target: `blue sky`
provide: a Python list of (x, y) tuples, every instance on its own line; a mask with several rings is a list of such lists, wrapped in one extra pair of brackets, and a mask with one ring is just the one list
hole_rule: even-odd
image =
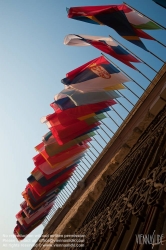
[[(20, 209), (19, 205), (23, 200), (21, 194), (27, 184), (26, 180), (34, 166), (31, 158), (36, 154), (34, 147), (41, 142), (41, 137), (48, 131), (45, 125), (40, 124), (40, 118), (43, 116), (53, 112), (49, 104), (53, 101), (54, 95), (63, 89), (62, 83), (60, 82), (67, 72), (99, 56), (100, 52), (92, 47), (71, 47), (63, 45), (63, 39), (68, 34), (81, 34), (101, 36), (106, 36), (111, 35), (144, 60), (157, 70), (161, 68), (162, 64), (160, 61), (148, 53), (126, 41), (118, 35), (115, 31), (108, 27), (93, 25), (73, 20), (67, 18), (66, 7), (93, 5), (120, 4), (123, 2), (116, 0), (112, 1), (102, 0), (86, 0), (82, 1), (70, 0), (54, 1), (56, 0), (0, 0), (0, 90), (0, 110), (1, 120), (0, 124), (1, 152), (0, 162), (1, 176), (0, 188), (1, 206), (1, 212), (0, 235), (12, 235), (16, 222), (15, 215)], [(145, 0), (136, 1), (128, 0), (128, 3), (138, 10), (164, 26), (166, 26), (166, 20), (165, 18), (166, 10), (150, 0)], [(149, 83), (143, 76), (119, 62), (107, 56), (140, 83), (145, 88)], [(148, 41), (142, 38), (142, 40), (149, 50), (165, 60), (165, 49), (159, 44), (153, 41)], [(159, 30), (157, 31), (146, 31), (151, 35), (163, 43), (165, 43), (165, 30)], [(143, 64), (139, 64), (138, 68), (152, 80), (156, 73)], [(32, 232), (32, 235), (37, 235), (42, 233), (43, 227), (42, 225)], [(31, 247), (20, 245), (19, 249), (31, 249)], [(1, 249), (10, 249), (10, 246), (6, 247), (1, 246)], [(134, 88), (133, 82), (128, 84)]]

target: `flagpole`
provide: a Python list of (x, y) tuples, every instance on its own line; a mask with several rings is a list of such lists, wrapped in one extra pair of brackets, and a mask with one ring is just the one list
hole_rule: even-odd
[(123, 47), (128, 51), (138, 58), (140, 60), (146, 65), (150, 68), (157, 73), (158, 73), (155, 69), (148, 64), (139, 57), (132, 52), (119, 42), (114, 38), (113, 37), (109, 35), (109, 36)]
[(165, 45), (156, 39), (154, 38), (153, 37), (154, 41), (155, 41), (160, 44), (164, 47), (166, 47), (166, 45)]
[(148, 49), (147, 52), (149, 52), (151, 54), (159, 60), (164, 63), (166, 62), (164, 61), (156, 55), (150, 51)]
[(128, 4), (124, 2), (123, 2), (125, 5), (131, 8), (142, 15), (150, 20), (159, 26), (163, 29), (165, 30), (166, 28), (158, 23), (147, 16), (137, 10)]
[[(124, 71), (109, 59), (102, 53), (101, 53), (105, 58), (113, 64), (122, 72), (127, 76), (134, 82), (142, 89), (145, 91), (147, 91), (140, 85), (132, 78)], [(151, 82), (151, 80), (146, 77), (143, 73), (138, 70), (139, 74), (140, 73)]]

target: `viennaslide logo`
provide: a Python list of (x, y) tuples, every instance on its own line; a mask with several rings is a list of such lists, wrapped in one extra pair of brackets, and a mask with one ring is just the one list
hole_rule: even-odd
[(148, 234), (137, 234), (136, 236), (136, 240), (137, 244), (142, 245), (152, 245), (152, 250), (154, 246), (159, 245), (163, 245), (165, 241), (166, 237), (165, 239), (164, 234), (158, 235), (159, 234), (155, 234), (155, 229), (152, 235)]

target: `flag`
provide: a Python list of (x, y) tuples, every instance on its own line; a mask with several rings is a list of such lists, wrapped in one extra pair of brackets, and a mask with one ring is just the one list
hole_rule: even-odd
[(43, 175), (41, 171), (35, 167), (31, 173), (35, 178), (37, 180), (43, 177)]
[(64, 127), (66, 126), (58, 126), (58, 128), (56, 127), (51, 127), (50, 129), (52, 133), (56, 139), (59, 144), (62, 145), (70, 141), (83, 134), (84, 133), (88, 133), (89, 131), (90, 130), (100, 125), (100, 122), (93, 123), (89, 125), (85, 122), (81, 123), (82, 122), (79, 122), (74, 124)]
[(63, 90), (62, 92), (66, 94), (77, 106), (88, 104), (101, 103), (99, 102), (107, 101), (121, 97), (114, 91), (105, 91), (99, 92), (101, 91), (93, 92), (88, 92), (84, 93), (74, 90)]
[(44, 215), (44, 218), (42, 218), (36, 222), (32, 225), (31, 226), (31, 227), (26, 230), (20, 225), (18, 221), (17, 220), (17, 224), (16, 227), (15, 227), (13, 232), (15, 235), (18, 241), (19, 241), (23, 240), (26, 236), (38, 226), (42, 223), (45, 217)]
[(82, 92), (96, 91), (99, 90), (101, 91), (108, 88), (113, 90), (126, 88), (120, 83), (122, 83), (127, 82), (131, 80), (121, 72), (102, 56), (99, 57), (93, 60), (66, 74), (67, 77), (61, 80), (61, 82), (65, 84), (65, 89), (73, 89), (78, 90)]
[(82, 152), (83, 149), (83, 151), (85, 150), (90, 147), (85, 143), (86, 144), (80, 145), (75, 145), (65, 150), (64, 151), (54, 155), (50, 157), (42, 146), (42, 144), (39, 144), (38, 147), (42, 147), (42, 150), (41, 151), (39, 150), (40, 153), (50, 165), (52, 167), (53, 167), (57, 164), (63, 161), (64, 160), (66, 160), (71, 157), (78, 153)]
[(52, 206), (54, 205), (54, 201), (50, 202), (47, 203), (43, 205), (39, 208), (35, 210), (34, 211), (31, 207), (30, 208), (27, 204), (25, 200), (22, 204), (23, 205), (20, 205), (24, 214), (25, 214), (27, 218), (30, 218), (34, 215), (40, 211), (41, 213), (45, 211), (46, 211), (47, 208), (52, 205)]
[(20, 212), (16, 214), (16, 219), (18, 220), (20, 224), (25, 226), (27, 230), (27, 228), (31, 227), (29, 226), (31, 225), (36, 221), (41, 218), (45, 215), (47, 215), (50, 210), (54, 204), (54, 202), (51, 203), (47, 204), (41, 207), (34, 213), (29, 217), (27, 217), (23, 210), (19, 211)]
[(76, 106), (69, 97), (68, 97), (64, 95), (60, 95), (62, 96), (58, 95), (59, 98), (54, 101), (54, 105), (55, 103), (61, 110), (66, 109), (70, 109), (76, 107)]
[[(94, 82), (96, 81), (91, 81), (91, 84), (84, 85), (84, 83), (80, 83), (72, 85), (67, 86), (65, 89), (68, 90), (75, 90), (83, 93), (92, 92), (101, 91), (99, 92), (104, 91), (105, 91), (125, 89), (125, 86), (122, 84), (121, 83), (114, 85), (110, 86), (112, 85), (107, 86), (102, 86), (102, 83), (99, 81)], [(103, 81), (103, 85), (104, 85), (104, 79)], [(106, 82), (105, 85), (107, 84)]]
[(33, 188), (30, 184), (27, 185), (25, 189), (22, 193), (23, 198), (24, 198), (28, 205), (29, 206), (34, 210), (38, 209), (43, 205), (50, 203), (55, 200), (59, 192), (64, 188), (67, 183), (68, 182), (64, 182), (64, 183), (53, 189), (47, 192), (42, 195), (37, 194)]
[(92, 133), (93, 132), (86, 134), (74, 139), (74, 140), (71, 141), (63, 145), (60, 145), (56, 142), (53, 143), (45, 146), (45, 149), (46, 153), (50, 156), (52, 156), (61, 152), (62, 152), (70, 147), (80, 143), (81, 142), (85, 140), (90, 139), (91, 136), (92, 138), (95, 134), (94, 132)]
[(34, 163), (36, 167), (45, 177), (49, 179), (50, 178), (55, 175), (55, 171), (57, 174), (60, 169), (60, 172), (62, 168), (65, 168), (79, 161), (80, 158), (84, 156), (84, 153), (82, 152), (78, 154), (77, 154), (70, 158), (66, 160), (65, 160), (57, 165), (55, 165), (52, 169), (50, 165), (41, 154), (39, 154), (34, 157), (33, 158)]
[(81, 21), (102, 25), (106, 25), (112, 28), (121, 36), (125, 39), (144, 49), (145, 50), (147, 50), (145, 46), (140, 39), (141, 38), (143, 34), (143, 38), (154, 40), (152, 37), (143, 31), (141, 32), (137, 31), (140, 29), (160, 29), (160, 27), (148, 18), (142, 15), (136, 11), (124, 4), (120, 4), (122, 5), (117, 5), (95, 6), (73, 7), (69, 9), (67, 9), (69, 19), (70, 18), (72, 18)]
[(65, 37), (64, 42), (65, 45), (76, 46), (87, 46), (91, 45), (100, 50), (112, 56), (118, 60), (122, 62), (128, 66), (134, 69), (137, 69), (129, 62), (140, 62), (138, 59), (129, 53), (116, 42), (111, 38), (109, 37), (90, 36), (88, 35), (78, 35), (70, 34)]
[(41, 178), (37, 180), (35, 178), (33, 175), (29, 176), (27, 179), (29, 183), (32, 183), (36, 181), (43, 187), (48, 186), (46, 185), (50, 184), (57, 179), (63, 175), (69, 170), (73, 168), (74, 169), (78, 166), (75, 164), (73, 165), (72, 165), (66, 168), (61, 170), (58, 174), (56, 174), (52, 177), (49, 179), (45, 178), (44, 176)]
[(42, 173), (39, 169), (35, 167), (32, 171), (31, 174), (37, 181), (40, 179), (44, 176)]
[(147, 17), (146, 17), (140, 13), (135, 10), (124, 4), (122, 4), (122, 7), (118, 7), (122, 9), (125, 14), (126, 17), (130, 24), (136, 29), (150, 30), (154, 30), (161, 29), (161, 27)]
[(52, 190), (56, 188), (60, 185), (67, 181), (73, 173), (74, 169), (73, 168), (69, 170), (68, 170), (65, 174), (59, 177), (55, 180), (49, 184), (47, 186), (43, 187), (36, 181), (32, 183), (30, 183), (30, 184), (38, 195), (41, 196), (47, 192)]
[[(67, 112), (63, 111), (62, 110), (59, 114), (58, 112), (45, 116), (47, 117), (42, 117), (41, 122), (46, 124), (48, 127), (49, 128), (55, 126), (61, 125), (66, 126), (76, 123), (79, 121), (83, 121), (86, 122), (86, 119), (93, 117), (97, 117), (97, 114), (93, 112), (94, 113), (81, 114), (77, 117), (71, 114), (72, 115), (68, 115)], [(106, 111), (102, 110), (96, 111), (98, 112), (103, 113)], [(52, 140), (52, 138), (49, 139)]]
[(164, 8), (166, 8), (166, 1), (164, 0), (152, 0)]
[(61, 98), (61, 95), (57, 94), (59, 95), (57, 95), (54, 97), (55, 101), (54, 101), (60, 108), (60, 109), (64, 111), (65, 110), (69, 110), (67, 111), (74, 110), (74, 108), (70, 108), (69, 105), (65, 105), (67, 104), (63, 101), (61, 100), (64, 99), (69, 99), (75, 106), (75, 108), (81, 108), (88, 107), (88, 109), (90, 105), (94, 105), (94, 106), (98, 105), (102, 105), (103, 104), (108, 106), (106, 107), (116, 104), (115, 100), (111, 100), (98, 103), (86, 105), (85, 103), (83, 106), (79, 106), (79, 107), (74, 104), (66, 94), (66, 97), (65, 98)]

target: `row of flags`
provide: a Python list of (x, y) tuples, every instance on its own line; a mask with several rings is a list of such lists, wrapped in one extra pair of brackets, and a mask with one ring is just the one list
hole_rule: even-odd
[(67, 10), (69, 18), (72, 18), (77, 20), (100, 25), (105, 25), (110, 27), (115, 30), (118, 34), (128, 41), (140, 47), (145, 50), (148, 50), (143, 43), (140, 38), (155, 40), (154, 38), (149, 35), (142, 30), (150, 30), (161, 29), (161, 27), (152, 21), (148, 18), (142, 15), (136, 11), (132, 9), (125, 4), (115, 5), (97, 6), (77, 7), (73, 7)]
[[(47, 126), (49, 131), (42, 137), (42, 141), (35, 148), (37, 153), (33, 158), (34, 168), (27, 179), (28, 183), (21, 195), (24, 200), (20, 205), (21, 210), (16, 214), (17, 224), (13, 232), (20, 241), (35, 228), (41, 224), (52, 208), (61, 190), (65, 188), (72, 175), (77, 168), (80, 161), (90, 147), (88, 142), (92, 141), (100, 125), (102, 120), (106, 118), (105, 112), (109, 111), (114, 104), (118, 103), (116, 99), (120, 98), (119, 92), (116, 91), (125, 89), (125, 83), (131, 81), (131, 79), (114, 66), (105, 56), (100, 56), (67, 73), (65, 78), (60, 81), (64, 84), (64, 89), (54, 97), (54, 101), (50, 105), (53, 109), (53, 113), (41, 118), (41, 122)], [(129, 41), (146, 50), (140, 38), (141, 37), (152, 39), (149, 35), (142, 31), (142, 29), (157, 29), (161, 28), (147, 18), (140, 15), (123, 4), (121, 5), (75, 7), (68, 9), (68, 17), (83, 21), (103, 25), (107, 25), (113, 28), (122, 36)], [(136, 69), (132, 63), (140, 63), (138, 59), (129, 53), (111, 38), (80, 35), (68, 35), (63, 42), (67, 45), (86, 46), (91, 45), (112, 56), (134, 69)]]
[(136, 70), (137, 70), (136, 67), (131, 64), (131, 62), (133, 62), (137, 63), (141, 61), (135, 57), (126, 50), (111, 38), (107, 37), (103, 37), (84, 35), (76, 35), (70, 34), (65, 37), (64, 42), (65, 45), (74, 46), (87, 46), (91, 45), (96, 48), (105, 53), (106, 53), (111, 56), (122, 62), (128, 66)]
[(42, 223), (44, 219), (48, 214), (52, 207), (60, 191), (64, 188), (77, 167), (79, 162), (89, 148), (89, 143), (95, 135), (95, 131), (99, 129), (100, 121), (106, 118), (105, 112), (109, 111), (111, 106), (116, 104), (116, 98), (121, 97), (114, 90), (125, 89), (124, 83), (131, 80), (112, 65), (104, 56), (100, 56), (66, 74), (66, 76), (62, 81), (65, 87), (61, 92), (54, 97), (54, 101), (50, 105), (54, 111), (53, 113), (41, 118), (41, 122), (48, 126), (49, 132), (42, 137), (42, 142), (35, 147), (37, 155), (33, 157), (34, 167), (29, 177), (27, 178), (28, 184), (22, 194), (24, 201), (20, 204), (21, 210), (16, 214), (17, 222), (14, 232), (18, 240), (21, 240), (37, 226)]

